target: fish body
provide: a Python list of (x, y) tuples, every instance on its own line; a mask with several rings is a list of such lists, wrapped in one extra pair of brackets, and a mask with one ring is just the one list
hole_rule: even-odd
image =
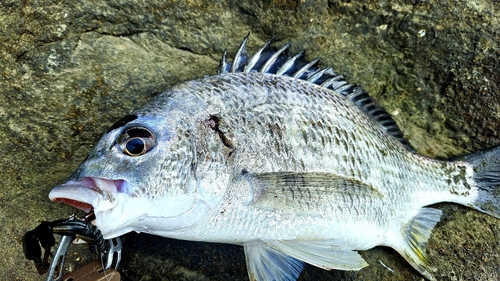
[(452, 202), (468, 206), (500, 218), (498, 149), (473, 154), (454, 161), (440, 161), (418, 155), (403, 136), (390, 116), (357, 86), (349, 84), (330, 69), (320, 69), (315, 61), (305, 61), (300, 54), (292, 57), (287, 54), (288, 44), (276, 52), (267, 43), (251, 57), (245, 51), (246, 38), (231, 63), (223, 58), (217, 75), (180, 84), (160, 94), (136, 112), (121, 119), (110, 128), (66, 183), (54, 188), (49, 195), (52, 200), (65, 202), (85, 210), (95, 209), (97, 227), (107, 239), (132, 231), (143, 232), (178, 239), (236, 244), (244, 246), (250, 280), (296, 280), (305, 262), (326, 269), (358, 270), (368, 265), (357, 252), (382, 244), (394, 248), (414, 267), (428, 279), (434, 279), (425, 257), (425, 246), (432, 229), (439, 220), (442, 211), (427, 206), (440, 202)]

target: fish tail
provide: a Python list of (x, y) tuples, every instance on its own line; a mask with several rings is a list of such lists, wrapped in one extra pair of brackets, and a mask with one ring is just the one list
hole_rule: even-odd
[(480, 211), (500, 219), (500, 147), (497, 147), (490, 150), (478, 152), (460, 158), (473, 166), (474, 173), (473, 178), (477, 188), (477, 197), (472, 202), (470, 206)]
[[(476, 195), (468, 202), (461, 201), (456, 203), (465, 204), (477, 210), (493, 216), (500, 219), (500, 147), (475, 153), (453, 159), (459, 161), (466, 162), (473, 167), (473, 178), (476, 189)], [(417, 215), (404, 226), (403, 238), (394, 248), (416, 269), (429, 280), (436, 280), (431, 273), (435, 270), (430, 265), (426, 257), (426, 252), (427, 242), (430, 236), (432, 230), (440, 219), (441, 214), (441, 210), (427, 207), (420, 209)]]

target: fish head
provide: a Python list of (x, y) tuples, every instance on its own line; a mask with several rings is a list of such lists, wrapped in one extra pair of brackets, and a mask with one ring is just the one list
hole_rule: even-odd
[(196, 147), (191, 119), (186, 112), (174, 113), (156, 109), (124, 117), (113, 125), (102, 137), (87, 157), (80, 165), (66, 183), (53, 188), (49, 194), (49, 198), (54, 201), (63, 202), (85, 211), (93, 208), (96, 218), (95, 223), (106, 239), (116, 237), (131, 231), (144, 232), (166, 236), (170, 232), (185, 228), (194, 224), (210, 211), (212, 206), (208, 203), (207, 196), (201, 198), (200, 183), (204, 176), (196, 176)]

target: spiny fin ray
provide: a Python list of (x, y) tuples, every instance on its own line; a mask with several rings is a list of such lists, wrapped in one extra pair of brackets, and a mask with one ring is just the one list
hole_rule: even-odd
[(313, 83), (330, 90), (350, 100), (382, 127), (387, 134), (395, 138), (405, 147), (412, 152), (416, 151), (404, 137), (403, 134), (391, 116), (372, 98), (358, 86), (354, 84), (349, 84), (342, 75), (337, 75), (331, 68), (321, 69), (318, 65), (319, 58), (308, 62), (304, 57), (304, 51), (292, 56), (288, 55), (289, 43), (284, 45), (281, 49), (274, 51), (271, 45), (273, 38), (264, 44), (254, 55), (250, 57), (246, 49), (246, 44), (250, 35), (247, 35), (241, 44), (232, 62), (227, 62), (225, 53), (219, 65), (218, 73), (230, 73), (241, 72), (248, 73), (252, 72), (265, 73), (291, 77)]

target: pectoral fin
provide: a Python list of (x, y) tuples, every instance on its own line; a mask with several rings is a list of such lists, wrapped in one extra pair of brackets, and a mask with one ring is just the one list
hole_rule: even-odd
[(349, 249), (345, 244), (340, 241), (279, 240), (267, 240), (250, 242), (245, 244), (245, 252), (250, 280), (296, 280), (300, 273), (303, 267), (303, 262), (328, 270), (332, 269), (349, 270), (358, 270), (368, 265), (362, 257), (356, 252)]
[(321, 206), (327, 206), (332, 204), (332, 202), (341, 201), (347, 204), (361, 204), (363, 200), (375, 200), (383, 198), (383, 195), (373, 187), (363, 183), (357, 180), (330, 173), (310, 172), (312, 173), (300, 172), (287, 172), (265, 173), (254, 174), (243, 170), (241, 174), (235, 178), (234, 189), (241, 193), (236, 196), (246, 205), (252, 205), (256, 207), (295, 211), (303, 214), (307, 213), (312, 214), (316, 212), (320, 213), (325, 211)]

